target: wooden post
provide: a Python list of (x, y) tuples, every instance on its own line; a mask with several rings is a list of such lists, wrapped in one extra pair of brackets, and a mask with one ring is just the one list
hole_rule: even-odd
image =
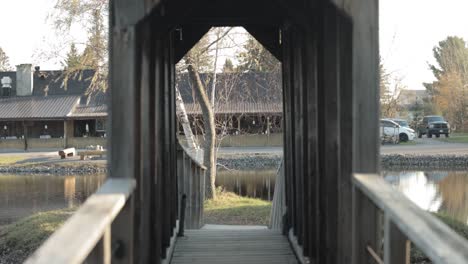
[[(139, 173), (139, 151), (138, 153), (140, 128), (137, 122), (139, 118), (138, 114), (136, 89), (140, 89), (135, 82), (138, 75), (135, 71), (135, 67), (137, 55), (136, 35), (135, 28), (130, 21), (135, 22), (130, 19), (129, 11), (124, 1), (110, 1), (110, 20), (109, 24), (110, 44), (109, 73), (111, 101), (109, 115), (109, 123), (110, 127), (109, 136), (110, 140), (108, 157), (109, 177), (114, 178), (136, 178)], [(127, 202), (123, 210), (112, 224), (112, 245), (119, 245), (119, 254), (112, 255), (112, 263), (134, 263), (134, 201), (140, 198), (132, 196)]]
[(23, 121), (23, 125), (24, 139), (24, 150), (27, 151), (28, 149), (28, 127), (25, 121)]
[(407, 238), (401, 231), (392, 221), (388, 215), (385, 215), (384, 234), (384, 263), (387, 264), (397, 263), (408, 264), (410, 263), (410, 242)]
[(110, 264), (111, 262), (111, 232), (110, 227), (107, 227), (101, 239), (87, 258), (85, 262), (86, 263), (95, 263)]
[(366, 249), (368, 245), (375, 250), (377, 250), (379, 245), (378, 241), (377, 224), (376, 217), (377, 208), (357, 187), (353, 187), (352, 200), (353, 205), (352, 210), (353, 227), (352, 230), (352, 242), (351, 240), (353, 254), (352, 259), (352, 264), (372, 263), (371, 258)]

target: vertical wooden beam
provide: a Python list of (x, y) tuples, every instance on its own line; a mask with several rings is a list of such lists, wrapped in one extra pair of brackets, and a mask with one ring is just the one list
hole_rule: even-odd
[(319, 211), (320, 215), (319, 222), (320, 229), (319, 258), (319, 263), (336, 263), (336, 259), (338, 231), (338, 175), (340, 171), (340, 126), (339, 83), (340, 77), (337, 15), (335, 7), (327, 2), (323, 2), (320, 6), (319, 51), (319, 134), (320, 185)]
[(339, 102), (340, 108), (340, 168), (338, 176), (338, 210), (339, 214), (338, 219), (338, 242), (337, 263), (351, 263), (352, 251), (352, 234), (348, 231), (352, 229), (352, 179), (353, 141), (353, 103), (351, 99), (353, 98), (352, 73), (352, 53), (353, 49), (352, 40), (352, 22), (350, 17), (343, 12), (338, 11), (339, 48), (340, 58), (340, 82), (339, 86), (340, 98)]
[(393, 263), (410, 264), (410, 243), (406, 236), (402, 233), (400, 229), (394, 224), (388, 215), (385, 216), (384, 233), (384, 263), (389, 264)]
[(169, 112), (170, 108), (170, 96), (168, 74), (168, 57), (167, 38), (165, 34), (160, 34), (161, 42), (161, 86), (162, 106), (161, 104), (162, 117), (161, 121), (163, 126), (162, 129), (162, 139), (161, 143), (162, 147), (161, 159), (162, 163), (162, 168), (160, 172), (163, 187), (162, 192), (163, 197), (162, 202), (162, 214), (158, 217), (162, 218), (162, 258), (166, 258), (166, 250), (170, 245), (171, 232), (170, 228), (171, 224), (170, 218), (171, 198), (171, 177), (170, 150), (171, 149), (170, 142), (170, 116)]
[(296, 26), (292, 31), (292, 36), (291, 45), (293, 45), (292, 58), (292, 87), (294, 96), (292, 99), (293, 111), (293, 129), (290, 135), (293, 136), (293, 144), (295, 189), (294, 192), (296, 199), (295, 214), (296, 220), (294, 229), (299, 245), (303, 245), (304, 235), (305, 231), (304, 206), (303, 185), (304, 187), (304, 171), (303, 169), (305, 165), (304, 152), (304, 132), (303, 125), (304, 121), (303, 102), (304, 98), (303, 75), (303, 37), (304, 33), (300, 27)]
[(152, 228), (153, 200), (152, 192), (154, 192), (154, 153), (155, 149), (154, 126), (155, 119), (154, 114), (154, 104), (155, 100), (154, 95), (154, 70), (152, 61), (154, 54), (151, 35), (151, 26), (148, 20), (144, 22), (138, 32), (138, 42), (141, 47), (140, 59), (138, 64), (141, 69), (139, 102), (140, 119), (138, 122), (141, 128), (140, 135), (140, 174), (135, 195), (138, 195), (139, 203), (139, 217), (135, 219), (139, 238), (139, 243), (135, 246), (138, 250), (136, 262), (148, 263), (152, 258), (151, 253), (154, 246), (154, 240), (151, 236), (153, 235)]
[(316, 263), (318, 255), (318, 238), (319, 234), (318, 223), (319, 213), (318, 215), (319, 187), (319, 176), (318, 172), (319, 168), (318, 157), (318, 102), (317, 98), (318, 94), (317, 75), (317, 41), (316, 18), (314, 17), (310, 25), (306, 28), (305, 39), (305, 50), (304, 58), (306, 62), (304, 71), (305, 85), (305, 93), (304, 95), (306, 116), (305, 120), (307, 120), (304, 126), (307, 142), (305, 151), (306, 155), (306, 166), (304, 187), (305, 199), (308, 208), (305, 212), (308, 225), (308, 232), (306, 233), (308, 244), (304, 248), (304, 255), (310, 259), (312, 263)]
[(155, 108), (155, 148), (156, 150), (154, 159), (155, 169), (154, 176), (155, 180), (154, 213), (155, 217), (154, 219), (155, 255), (155, 261), (160, 261), (162, 254), (162, 229), (164, 228), (162, 215), (164, 214), (163, 206), (164, 202), (163, 198), (164, 182), (163, 157), (168, 154), (165, 153), (163, 148), (164, 136), (164, 130), (163, 115), (164, 111), (163, 96), (164, 92), (163, 85), (163, 47), (161, 38), (158, 33), (154, 33), (154, 41), (153, 45), (155, 50), (153, 59), (155, 64), (154, 67), (154, 81), (155, 101), (154, 110)]
[(284, 131), (283, 135), (284, 149), (285, 182), (287, 187), (286, 188), (287, 217), (286, 226), (284, 229), (288, 234), (290, 228), (294, 228), (295, 224), (295, 192), (294, 188), (295, 186), (294, 175), (293, 138), (292, 134), (294, 130), (293, 123), (293, 95), (294, 97), (292, 86), (292, 64), (291, 57), (292, 53), (291, 38), (290, 25), (285, 25), (282, 30), (283, 50), (283, 62), (282, 66), (283, 74), (283, 99)]
[[(136, 51), (136, 39), (135, 28), (132, 26), (118, 24), (117, 22), (120, 12), (125, 12), (111, 0), (110, 9), (110, 64), (110, 96), (111, 100), (110, 107), (110, 130), (109, 136), (111, 144), (108, 144), (110, 154), (108, 158), (109, 176), (115, 178), (134, 178), (139, 172), (138, 166), (139, 162), (135, 147), (138, 145), (139, 129), (135, 123), (138, 119), (136, 103), (135, 67)], [(134, 239), (133, 228), (127, 228), (133, 226), (134, 210), (133, 203), (135, 199), (131, 198), (112, 225), (112, 236), (113, 244), (119, 244), (124, 250), (124, 254), (112, 258), (112, 263), (128, 263), (133, 262)]]
[[(353, 29), (352, 60), (353, 106), (353, 172), (378, 174), (379, 170), (379, 110), (379, 74), (378, 5), (379, 1), (369, 0), (355, 0), (342, 6), (352, 19)], [(353, 201), (357, 210), (353, 219), (358, 222), (353, 223), (353, 264), (365, 263), (367, 256), (364, 247), (368, 244), (372, 247), (377, 249), (380, 241), (377, 208), (369, 203), (367, 199), (361, 195), (355, 195)]]

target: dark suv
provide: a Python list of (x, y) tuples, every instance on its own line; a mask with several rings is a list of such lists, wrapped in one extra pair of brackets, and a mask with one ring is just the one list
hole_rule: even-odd
[(450, 126), (448, 122), (445, 121), (443, 117), (439, 116), (433, 116), (425, 116), (420, 123), (419, 122), (417, 129), (419, 139), (420, 137), (421, 139), (422, 135), (427, 134), (427, 137), (431, 139), (432, 135), (436, 135), (436, 137), (440, 137), (441, 134), (443, 134), (447, 137), (449, 137), (450, 130)]

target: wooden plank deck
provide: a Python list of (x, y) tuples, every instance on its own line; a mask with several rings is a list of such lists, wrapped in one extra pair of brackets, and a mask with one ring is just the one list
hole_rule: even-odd
[(267, 230), (213, 230), (201, 229), (199, 230), (187, 230), (184, 237), (178, 238), (171, 263), (174, 264), (199, 264), (197, 263), (210, 264), (218, 263), (227, 264), (257, 264), (268, 263), (297, 264), (298, 262), (286, 238), (277, 231)]

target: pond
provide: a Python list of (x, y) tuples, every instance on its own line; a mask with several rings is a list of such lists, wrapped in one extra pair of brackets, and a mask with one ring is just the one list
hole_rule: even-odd
[(57, 209), (70, 208), (81, 204), (102, 185), (105, 179), (106, 175), (69, 175), (65, 176), (49, 175), (42, 175), (0, 174), (0, 225), (8, 224), (22, 218), (38, 212)]
[[(386, 171), (382, 173), (385, 180), (391, 184), (424, 210), (442, 213), (462, 222), (468, 224), (468, 172), (463, 171)], [(218, 171), (216, 185), (242, 196), (258, 198), (265, 200), (272, 200), (273, 196), (276, 174), (276, 170), (224, 171)]]
[[(27, 216), (42, 211), (66, 208), (80, 205), (101, 186), (105, 179), (105, 175), (71, 175), (67, 176), (45, 175), (10, 175), (0, 174), (0, 225), (7, 224)], [(468, 172), (452, 171), (386, 171), (381, 173), (386, 180), (423, 209), (433, 212), (440, 212), (468, 224)], [(239, 195), (266, 200), (272, 200), (275, 186), (276, 170), (227, 171), (227, 170), (218, 171), (216, 185)]]
[(228, 191), (233, 192), (239, 195), (254, 198), (258, 198), (271, 201), (273, 197), (276, 175), (277, 170), (260, 170), (238, 171), (232, 171), (222, 170), (217, 172), (216, 181), (216, 187), (222, 186), (221, 187)]
[(398, 172), (386, 171), (381, 173), (387, 182), (391, 183), (393, 186), (403, 193), (416, 204), (423, 209), (432, 212), (436, 212), (444, 214), (458, 220), (463, 223), (468, 224), (468, 171), (406, 171)]

